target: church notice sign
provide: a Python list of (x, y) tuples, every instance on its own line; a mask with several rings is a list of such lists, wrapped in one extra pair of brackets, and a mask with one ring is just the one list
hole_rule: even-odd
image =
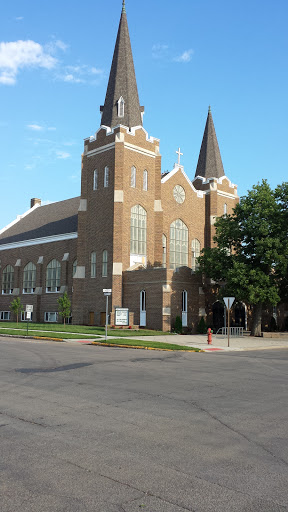
[(118, 326), (128, 326), (129, 324), (129, 309), (123, 308), (116, 308), (115, 311), (115, 325)]

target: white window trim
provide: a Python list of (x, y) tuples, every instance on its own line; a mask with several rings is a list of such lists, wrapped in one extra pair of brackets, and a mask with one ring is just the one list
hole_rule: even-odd
[(96, 169), (94, 170), (93, 179), (93, 190), (98, 190), (98, 170)]
[[(47, 323), (57, 323), (58, 321), (58, 312), (45, 312), (44, 315), (44, 322)], [(49, 320), (49, 315), (55, 315), (56, 319), (57, 320)], [(47, 320), (46, 318), (47, 315)]]

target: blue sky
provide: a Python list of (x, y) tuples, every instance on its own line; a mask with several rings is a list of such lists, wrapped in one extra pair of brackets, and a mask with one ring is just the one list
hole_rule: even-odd
[[(224, 0), (145, 0), (126, 0), (126, 7), (141, 105), (145, 105), (144, 127), (150, 135), (159, 138), (162, 157), (162, 171), (171, 170), (177, 159), (175, 152), (180, 146), (183, 153), (182, 162), (189, 177), (194, 177), (209, 104), (211, 108), (225, 171), (233, 183), (237, 183), (239, 194), (243, 195), (262, 178), (266, 178), (273, 187), (288, 179), (287, 174), (288, 41), (287, 28), (288, 0), (243, 0), (239, 2)], [(0, 32), (0, 135), (1, 139), (0, 168), (1, 210), (0, 229), (29, 208), (30, 198), (38, 197), (47, 202), (66, 199), (80, 194), (80, 174), (83, 139), (95, 133), (100, 124), (99, 106), (103, 105), (121, 10), (122, 0), (84, 3), (74, 0), (51, 0), (47, 2), (15, 0), (1, 5)]]

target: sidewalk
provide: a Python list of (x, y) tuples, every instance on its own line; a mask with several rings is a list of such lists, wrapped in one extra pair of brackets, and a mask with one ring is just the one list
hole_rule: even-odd
[(153, 336), (148, 336), (142, 337), (139, 335), (134, 339), (152, 341), (156, 341), (198, 348), (206, 352), (221, 351), (236, 351), (259, 350), (283, 348), (288, 348), (288, 337), (274, 338), (259, 338), (247, 336), (239, 337), (230, 337), (230, 348), (228, 345), (227, 337), (215, 335), (212, 338), (212, 345), (208, 345), (207, 340), (207, 335), (185, 335)]

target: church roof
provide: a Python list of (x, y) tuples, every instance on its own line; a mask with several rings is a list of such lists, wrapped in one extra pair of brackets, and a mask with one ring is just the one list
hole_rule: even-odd
[[(128, 26), (125, 5), (123, 0), (123, 6), (115, 47), (110, 73), (104, 106), (99, 108), (102, 113), (101, 125), (112, 128), (120, 124), (130, 128), (138, 126), (142, 126), (142, 117), (141, 113), (144, 109), (140, 106), (136, 78), (133, 59)], [(118, 103), (123, 97), (124, 103), (124, 115), (119, 116)]]
[(219, 178), (225, 175), (218, 143), (210, 107), (209, 108), (206, 124), (203, 138), (200, 151), (195, 177), (200, 176), (207, 178)]
[(78, 216), (78, 212), (80, 197), (74, 198), (34, 208), (26, 215), (0, 234), (0, 246), (5, 244), (45, 237), (77, 232)]

